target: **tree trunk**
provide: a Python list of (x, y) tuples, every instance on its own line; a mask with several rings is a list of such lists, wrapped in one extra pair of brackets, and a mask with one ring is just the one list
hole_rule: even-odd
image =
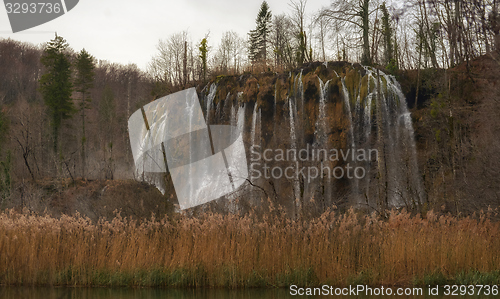
[(85, 178), (86, 174), (86, 169), (85, 171), (86, 165), (86, 154), (85, 150), (86, 144), (85, 121), (85, 92), (82, 92), (82, 108), (81, 106), (82, 112), (82, 129), (81, 150), (81, 172), (82, 178)]
[(494, 34), (495, 49), (500, 52), (500, 15), (498, 9), (498, 2), (495, 0), (493, 6), (492, 13), (491, 11), (490, 18), (491, 28)]
[(372, 61), (370, 55), (369, 33), (369, 0), (363, 0), (363, 4), (361, 10), (362, 23), (363, 39), (363, 52), (362, 63), (366, 65), (371, 65)]
[(387, 187), (387, 176), (385, 156), (385, 148), (383, 128), (383, 117), (381, 109), (382, 108), (381, 91), (381, 83), (379, 70), (377, 68), (377, 96), (376, 107), (377, 127), (378, 149), (378, 159), (379, 193), (379, 205), (380, 211), (384, 211), (388, 208)]
[(184, 48), (183, 65), (183, 86), (185, 87), (187, 83), (188, 80), (187, 75), (188, 77), (187, 70), (187, 41), (185, 41), (184, 44)]

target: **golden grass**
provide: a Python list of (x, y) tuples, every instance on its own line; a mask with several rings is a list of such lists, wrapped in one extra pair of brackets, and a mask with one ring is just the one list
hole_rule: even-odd
[(429, 211), (425, 218), (404, 212), (390, 212), (388, 219), (383, 220), (374, 215), (361, 215), (351, 211), (343, 215), (329, 212), (316, 219), (305, 221), (296, 221), (275, 216), (259, 220), (251, 216), (208, 214), (198, 218), (178, 217), (158, 220), (153, 218), (141, 224), (117, 215), (111, 222), (102, 220), (95, 224), (81, 216), (56, 218), (17, 213), (9, 211), (0, 214), (0, 284), (98, 285), (179, 286), (223, 286), (228, 287), (305, 285), (367, 283), (375, 285), (409, 285), (429, 274), (438, 273), (445, 277), (457, 277), (468, 271), (493, 272), (500, 270), (500, 223), (490, 221), (485, 215), (476, 218), (457, 218), (450, 216), (439, 216)]

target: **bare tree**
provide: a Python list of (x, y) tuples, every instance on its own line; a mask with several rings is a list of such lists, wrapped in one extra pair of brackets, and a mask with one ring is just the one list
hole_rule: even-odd
[(153, 57), (148, 67), (149, 73), (158, 81), (167, 84), (182, 86), (190, 80), (189, 74), (192, 73), (191, 66), (195, 63), (192, 63), (193, 56), (192, 54), (193, 48), (186, 30), (182, 32), (173, 34), (166, 40), (160, 40), (157, 46), (158, 54)]
[(495, 47), (497, 51), (500, 51), (500, 17), (499, 8), (500, 4), (498, 0), (494, 0), (493, 3), (491, 12), (489, 17), (491, 25), (491, 31), (492, 31), (494, 35)]
[(292, 22), (288, 16), (284, 14), (282, 14), (274, 17), (272, 26), (273, 30), (271, 34), (272, 45), (274, 53), (275, 67), (276, 69), (285, 68), (291, 68), (295, 66), (295, 62), (293, 48), (293, 26)]
[(320, 17), (333, 24), (334, 26), (339, 27), (350, 28), (353, 32), (357, 32), (359, 28), (361, 31), (361, 35), (359, 38), (362, 42), (362, 57), (361, 62), (368, 65), (372, 63), (372, 59), (370, 51), (370, 42), (369, 38), (370, 34), (370, 14), (378, 8), (371, 8), (373, 1), (367, 0), (335, 0), (331, 3), (330, 8), (326, 8), (321, 11)]
[(221, 74), (237, 74), (240, 68), (244, 54), (245, 42), (236, 32), (232, 31), (226, 31), (223, 35), (214, 60), (215, 66)]
[(297, 39), (297, 61), (299, 65), (307, 61), (312, 61), (312, 55), (309, 51), (307, 37), (305, 29), (305, 17), (306, 19), (305, 8), (308, 0), (297, 0), (299, 1), (290, 0), (289, 5), (292, 10), (292, 14), (291, 19), (295, 26), (295, 35)]

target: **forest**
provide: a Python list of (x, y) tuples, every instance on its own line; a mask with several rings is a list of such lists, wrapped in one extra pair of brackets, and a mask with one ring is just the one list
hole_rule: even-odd
[[(58, 215), (78, 211), (95, 219), (101, 216), (111, 216), (114, 209), (120, 209), (131, 215), (146, 217), (152, 212), (163, 214), (175, 210), (176, 202), (173, 190), (162, 195), (144, 183), (134, 170), (127, 130), (128, 117), (143, 105), (165, 95), (190, 87), (196, 87), (202, 99), (206, 97), (211, 83), (243, 76), (256, 78), (260, 90), (269, 89), (261, 78), (272, 74), (297, 72), (311, 67), (315, 62), (340, 61), (374, 67), (394, 76), (401, 84), (414, 123), (419, 172), (423, 182), (427, 199), (418, 206), (406, 207), (420, 211), (436, 208), (456, 214), (467, 213), (497, 207), (499, 203), (497, 185), (500, 179), (497, 168), (500, 145), (494, 137), (499, 129), (495, 120), (498, 110), (498, 50), (500, 46), (500, 18), (497, 0), (425, 0), (384, 2), (375, 0), (333, 0), (314, 14), (306, 14), (307, 0), (290, 0), (287, 14), (274, 15), (271, 8), (264, 0), (255, 16), (255, 28), (244, 37), (229, 29), (215, 47), (208, 31), (202, 40), (193, 41), (188, 31), (178, 32), (160, 39), (147, 70), (141, 70), (135, 64), (123, 65), (97, 59), (84, 49), (72, 49), (60, 35), (40, 46), (8, 39), (0, 39), (0, 150), (1, 170), (0, 179), (1, 207), (40, 212), (46, 210)], [(141, 197), (146, 203), (141, 212), (134, 211), (134, 197)], [(349, 206), (340, 200), (325, 206)], [(226, 96), (217, 94), (215, 101)], [(94, 212), (105, 206), (105, 212)]]
[[(496, 0), (420, 0), (398, 1), (362, 0), (330, 0), (318, 12), (306, 14), (307, 0), (290, 0), (286, 13), (276, 15), (265, 0), (254, 13), (255, 27), (243, 36), (232, 30), (223, 33), (220, 41), (213, 41), (209, 31), (198, 41), (187, 30), (161, 37), (147, 69), (100, 60), (84, 49), (73, 49), (61, 35), (39, 45), (0, 38), (0, 287), (13, 286), (145, 287), (210, 289), (316, 287), (324, 284), (343, 287), (350, 285), (385, 286), (486, 285), (491, 295), (498, 295), (500, 255), (500, 170), (500, 3)], [(136, 168), (129, 138), (129, 116), (157, 99), (194, 86), (207, 124), (232, 126), (240, 131), (247, 156), (265, 157), (264, 148), (274, 155), (307, 149), (306, 158), (274, 158), (269, 164), (271, 174), (294, 163), (298, 168), (321, 169), (313, 178), (273, 177), (265, 170), (259, 178), (249, 177), (237, 191), (197, 207), (181, 210), (169, 173), (151, 174)], [(357, 149), (377, 156), (355, 160), (319, 158), (322, 149), (342, 153)], [(363, 169), (363, 178), (323, 176), (323, 163), (334, 169)]]

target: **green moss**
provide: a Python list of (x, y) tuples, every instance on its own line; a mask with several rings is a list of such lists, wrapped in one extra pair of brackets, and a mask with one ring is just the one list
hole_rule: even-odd
[(373, 275), (371, 270), (363, 270), (356, 276), (352, 276), (347, 279), (348, 284), (351, 285), (368, 285), (373, 284), (373, 279), (374, 275)]
[(360, 89), (360, 98), (364, 100), (366, 100), (366, 96), (367, 96), (369, 91), (368, 88), (369, 88), (368, 83), (368, 76), (364, 76), (361, 80)]
[(413, 285), (416, 286), (441, 285), (439, 286), (448, 285), (454, 285), (452, 284), (461, 285), (496, 285), (500, 284), (500, 270), (489, 272), (481, 272), (472, 269), (468, 271), (462, 271), (453, 275), (446, 276), (439, 270), (437, 270), (432, 273), (425, 275), (422, 277), (415, 277), (413, 280)]
[(413, 280), (413, 284), (416, 286), (440, 285), (442, 285), (450, 284), (451, 280), (446, 277), (440, 270), (437, 270), (433, 272), (428, 274), (427, 274), (420, 278), (421, 277), (415, 277)]
[(482, 272), (472, 270), (465, 272), (466, 271), (461, 272), (454, 278), (455, 284), (464, 285), (496, 285), (500, 284), (500, 270), (495, 271), (491, 272)]
[(226, 77), (225, 75), (218, 75), (215, 80), (215, 83), (218, 84), (222, 79)]
[(305, 268), (291, 269), (283, 273), (278, 274), (276, 278), (277, 286), (282, 287), (288, 287), (292, 284), (303, 286), (313, 286), (318, 284), (318, 280), (315, 274), (314, 268)]
[(370, 79), (369, 91), (371, 92), (375, 89), (376, 85), (376, 82), (374, 77), (372, 76)]
[(440, 142), (441, 140), (441, 130), (437, 129), (435, 129), (435, 138), (437, 142)]

